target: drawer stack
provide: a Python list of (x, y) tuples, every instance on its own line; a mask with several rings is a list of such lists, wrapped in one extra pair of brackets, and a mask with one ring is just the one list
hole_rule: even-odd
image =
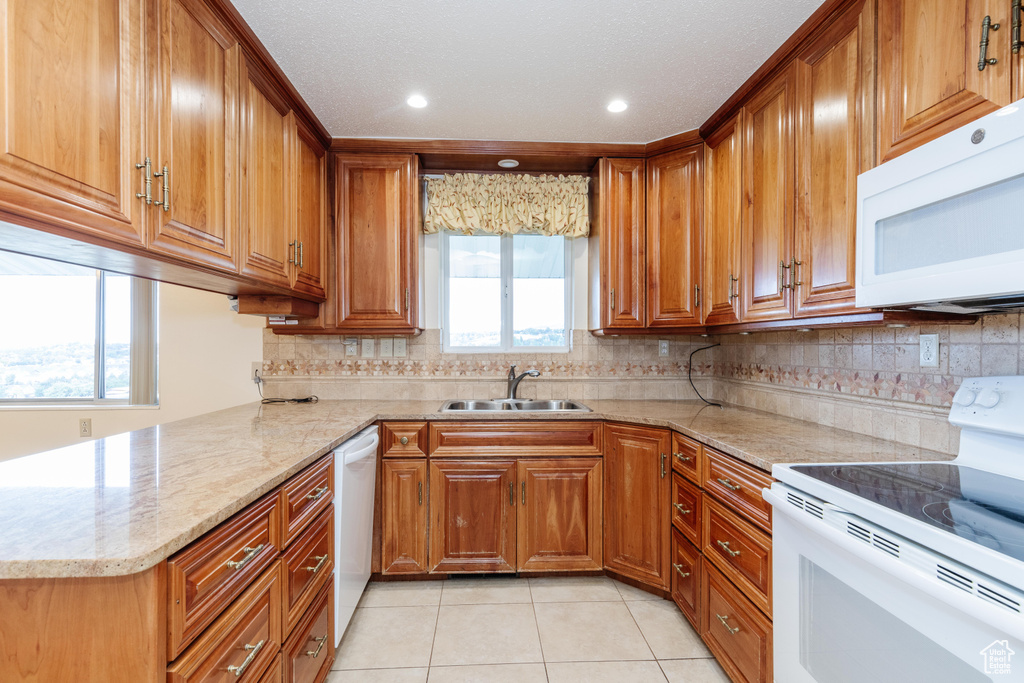
[(323, 683), (334, 659), (333, 609), (334, 529), (334, 457), (329, 454), (167, 560), (168, 610), (167, 683), (191, 683), (225, 681)]

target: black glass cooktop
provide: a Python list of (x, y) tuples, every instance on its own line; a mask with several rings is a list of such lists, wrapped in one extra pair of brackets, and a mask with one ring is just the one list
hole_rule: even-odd
[(900, 463), (872, 465), (794, 465), (790, 469), (935, 527), (942, 529), (1016, 559), (1024, 561), (1024, 481), (967, 467), (944, 463)]

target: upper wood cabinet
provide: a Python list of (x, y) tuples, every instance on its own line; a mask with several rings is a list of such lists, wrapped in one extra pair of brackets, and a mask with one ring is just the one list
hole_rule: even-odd
[[(878, 3), (878, 161), (886, 161), (1009, 103), (1024, 93), (1013, 93), (1013, 83), (1019, 81), (1020, 56), (1011, 54), (1011, 2), (1007, 0), (888, 0)], [(999, 24), (998, 30), (988, 29), (985, 59), (994, 61), (979, 69), (986, 17), (992, 25)]]
[[(325, 297), (325, 287), (327, 268), (327, 217), (328, 211), (326, 165), (326, 152), (307, 126), (293, 117), (294, 132), (293, 137), (293, 187), (295, 228), (292, 234), (292, 252), (293, 264), (291, 284), (293, 289), (321, 298)], [(296, 245), (298, 249), (298, 259), (294, 258)]]
[(3, 40), (0, 44), (0, 91), (4, 103), (0, 111), (0, 210), (23, 217), (69, 225), (85, 234), (129, 245), (144, 245), (144, 204), (135, 194), (144, 191), (143, 174), (134, 164), (143, 162), (142, 88), (143, 4), (140, 0), (8, 0), (0, 4)]
[(335, 161), (337, 250), (336, 307), (336, 328), (342, 330), (369, 333), (409, 333), (418, 330), (418, 205), (417, 201), (418, 161), (415, 155), (338, 154)]
[(701, 234), (703, 203), (703, 149), (701, 144), (681, 150), (653, 157), (647, 160), (646, 285), (646, 323), (648, 327), (674, 327), (700, 325), (702, 321), (700, 306)]
[(644, 222), (645, 204), (645, 163), (643, 159), (602, 158), (598, 165), (598, 184), (590, 242), (591, 278), (597, 285), (591, 287), (591, 329), (621, 328), (630, 329), (644, 328), (645, 323), (645, 240)]
[(741, 292), (740, 271), (740, 250), (743, 209), (743, 112), (741, 111), (722, 125), (708, 137), (705, 148), (704, 263), (702, 302), (705, 323), (709, 325), (734, 323), (739, 321)]

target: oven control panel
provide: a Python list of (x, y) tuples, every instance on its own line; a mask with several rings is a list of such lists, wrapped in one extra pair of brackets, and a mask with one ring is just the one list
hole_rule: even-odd
[(1024, 421), (1021, 417), (1024, 413), (1024, 376), (966, 378), (953, 398), (949, 421), (956, 425), (967, 428), (1020, 436), (1024, 436)]

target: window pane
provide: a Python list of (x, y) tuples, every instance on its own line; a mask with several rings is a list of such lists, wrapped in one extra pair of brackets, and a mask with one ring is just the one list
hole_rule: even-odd
[(104, 276), (104, 356), (105, 384), (104, 399), (125, 399), (129, 398), (130, 374), (131, 303), (131, 277), (106, 272)]
[(565, 286), (565, 238), (535, 235), (514, 235), (513, 243), (513, 346), (567, 346), (566, 333)]
[(96, 327), (96, 270), (5, 252), (0, 252), (0, 318), (4, 323), (0, 328), (0, 398), (94, 398)]
[(455, 347), (497, 347), (501, 345), (501, 276), (500, 237), (449, 235), (448, 240), (448, 251), (449, 343)]

